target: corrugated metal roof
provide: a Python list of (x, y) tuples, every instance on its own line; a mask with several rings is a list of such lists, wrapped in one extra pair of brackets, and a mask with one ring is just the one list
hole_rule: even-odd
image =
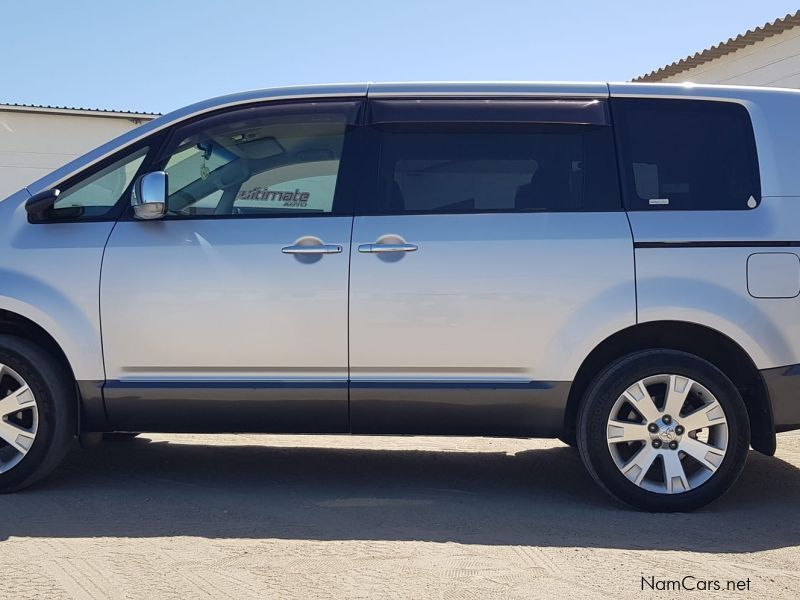
[(95, 113), (100, 115), (115, 116), (126, 116), (132, 118), (154, 118), (162, 115), (160, 113), (96, 108), (72, 107), (67, 106), (47, 105), (16, 103), (0, 103), (0, 110), (6, 108), (16, 110), (22, 110), (31, 109), (37, 111), (69, 112), (82, 113)]
[(634, 78), (634, 82), (657, 82), (724, 56), (800, 25), (800, 9), (793, 14), (789, 14), (772, 22), (748, 31), (728, 40), (644, 75)]

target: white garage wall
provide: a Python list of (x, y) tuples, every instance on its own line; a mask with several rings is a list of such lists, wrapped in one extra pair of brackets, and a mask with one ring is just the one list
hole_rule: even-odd
[(800, 27), (795, 27), (777, 35), (765, 39), (699, 66), (660, 80), (666, 83), (686, 82), (727, 84), (732, 85), (749, 85), (800, 88)]
[(21, 109), (14, 107), (4, 107), (0, 105), (0, 200), (74, 158), (152, 118), (147, 115), (122, 115), (97, 112), (68, 110), (49, 112), (45, 109)]

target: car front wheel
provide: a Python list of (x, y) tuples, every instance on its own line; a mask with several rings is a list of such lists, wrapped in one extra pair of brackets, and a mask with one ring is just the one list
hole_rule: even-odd
[(55, 358), (30, 341), (13, 336), (0, 334), (0, 493), (15, 491), (28, 486), (50, 473), (63, 459), (74, 440), (77, 410), (74, 383), (64, 368)]
[(746, 408), (736, 387), (721, 371), (703, 359), (687, 353), (668, 350), (648, 350), (623, 357), (608, 368), (589, 386), (580, 411), (578, 427), (578, 446), (582, 460), (593, 478), (614, 497), (632, 506), (649, 511), (682, 511), (693, 510), (714, 500), (727, 491), (739, 477), (744, 466), (749, 448), (750, 430)]

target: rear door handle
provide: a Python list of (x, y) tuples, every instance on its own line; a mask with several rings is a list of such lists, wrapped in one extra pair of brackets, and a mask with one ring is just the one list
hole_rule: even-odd
[(358, 251), (361, 253), (376, 253), (399, 252), (412, 252), (418, 250), (418, 245), (406, 243), (394, 244), (375, 243), (373, 244), (362, 244), (358, 246)]
[(285, 254), (302, 254), (306, 255), (311, 254), (337, 254), (342, 252), (342, 245), (320, 244), (315, 245), (292, 245), (283, 247), (281, 251)]

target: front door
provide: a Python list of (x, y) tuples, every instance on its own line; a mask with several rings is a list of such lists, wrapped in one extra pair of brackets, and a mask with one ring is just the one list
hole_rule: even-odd
[(558, 435), (561, 431), (569, 386), (583, 357), (609, 333), (635, 323), (633, 251), (629, 226), (619, 198), (613, 143), (603, 101), (502, 101), (383, 100), (371, 102), (371, 130), (380, 147), (377, 188), (356, 211), (351, 252), (350, 311), (351, 422), (352, 432), (505, 435)]
[(339, 175), (346, 160), (348, 135), (361, 102), (337, 101), (249, 108), (191, 123), (176, 131), (152, 169), (165, 169), (169, 179), (168, 214), (160, 221), (142, 222), (124, 217), (115, 227), (106, 246), (101, 283), (101, 313), (107, 382), (104, 391), (109, 420), (115, 427), (135, 430), (206, 431), (343, 432), (348, 430), (347, 361), (348, 252), (353, 218)]

